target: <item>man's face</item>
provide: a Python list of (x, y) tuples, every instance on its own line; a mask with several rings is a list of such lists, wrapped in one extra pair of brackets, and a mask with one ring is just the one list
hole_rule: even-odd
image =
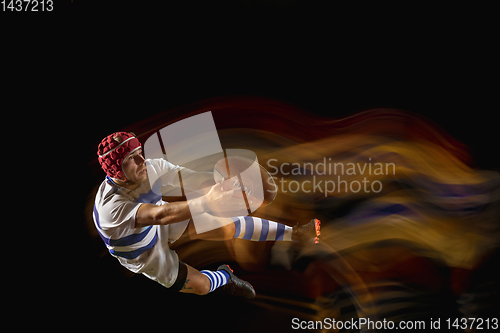
[(122, 167), (125, 173), (128, 180), (133, 183), (139, 184), (145, 182), (147, 179), (147, 171), (144, 158), (142, 152), (142, 148), (139, 149), (130, 154), (122, 163)]

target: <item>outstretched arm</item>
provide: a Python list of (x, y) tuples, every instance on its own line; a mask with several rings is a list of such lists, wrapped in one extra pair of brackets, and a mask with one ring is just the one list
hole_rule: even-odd
[(165, 225), (180, 222), (191, 218), (191, 214), (188, 203), (187, 201), (177, 201), (179, 202), (174, 202), (160, 206), (152, 204), (144, 204), (140, 206), (136, 214), (136, 228), (143, 227), (149, 225)]
[(246, 210), (246, 205), (243, 199), (241, 190), (239, 188), (228, 191), (222, 191), (222, 183), (218, 183), (211, 187), (208, 193), (200, 197), (187, 201), (172, 202), (161, 206), (150, 204), (142, 204), (139, 208), (136, 214), (136, 226), (137, 228), (149, 225), (165, 225), (180, 222), (188, 219), (195, 215), (209, 212), (214, 215), (220, 216), (224, 216), (229, 212), (237, 211), (242, 209)]

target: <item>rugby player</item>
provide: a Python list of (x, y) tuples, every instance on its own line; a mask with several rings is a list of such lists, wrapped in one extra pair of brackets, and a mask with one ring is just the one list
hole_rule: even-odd
[[(234, 211), (241, 202), (238, 198), (242, 193), (240, 188), (224, 191), (220, 182), (210, 186), (206, 194), (188, 201), (165, 202), (158, 189), (167, 186), (180, 186), (178, 173), (185, 168), (170, 163), (164, 159), (145, 159), (142, 152), (142, 145), (133, 133), (117, 132), (104, 138), (98, 146), (98, 160), (106, 175), (97, 192), (93, 212), (95, 226), (111, 255), (117, 258), (121, 265), (135, 273), (141, 273), (153, 280), (174, 291), (204, 295), (220, 288), (223, 293), (251, 298), (255, 297), (255, 292), (251, 284), (236, 277), (228, 265), (220, 265), (216, 271), (204, 270), (200, 271), (181, 261), (170, 246), (185, 233), (192, 239), (224, 240), (234, 238), (239, 238), (254, 241), (287, 241), (318, 242), (320, 222), (315, 218), (305, 225), (292, 227), (276, 222), (249, 216), (223, 217), (230, 211)], [(192, 220), (192, 214), (204, 214), (211, 219), (221, 222), (219, 228), (198, 234)], [(207, 183), (207, 174), (191, 172), (192, 177), (183, 180), (182, 186), (192, 183)], [(150, 178), (155, 180), (151, 186)]]

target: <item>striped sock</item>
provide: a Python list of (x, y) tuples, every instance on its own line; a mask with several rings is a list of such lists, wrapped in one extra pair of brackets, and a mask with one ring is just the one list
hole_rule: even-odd
[(246, 216), (232, 217), (235, 225), (235, 233), (234, 238), (238, 238), (256, 241), (292, 241), (292, 228), (283, 224), (255, 217)]
[(200, 271), (203, 275), (207, 276), (210, 281), (211, 285), (209, 292), (211, 292), (216, 289), (228, 283), (229, 278), (229, 274), (226, 271), (222, 270), (215, 271), (203, 270), (204, 271)]

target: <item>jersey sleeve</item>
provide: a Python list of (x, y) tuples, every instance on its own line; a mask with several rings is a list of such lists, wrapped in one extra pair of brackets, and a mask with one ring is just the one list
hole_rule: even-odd
[(122, 228), (131, 229), (135, 228), (136, 216), (137, 211), (142, 204), (140, 203), (134, 202), (120, 196), (115, 196), (108, 201), (108, 202), (104, 204), (100, 210), (100, 224), (103, 229)]

